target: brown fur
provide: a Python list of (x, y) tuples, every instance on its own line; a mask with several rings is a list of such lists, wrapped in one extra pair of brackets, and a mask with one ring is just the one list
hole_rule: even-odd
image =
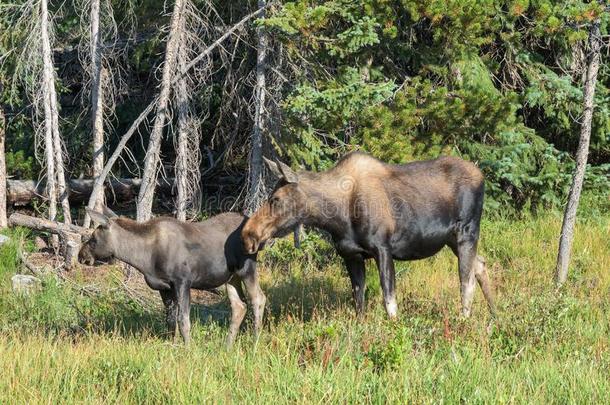
[[(397, 165), (388, 164), (363, 153), (351, 153), (340, 160), (334, 168), (320, 173), (303, 172), (295, 173), (282, 162), (266, 162), (280, 179), (270, 199), (248, 220), (241, 233), (246, 251), (253, 253), (269, 238), (285, 234), (301, 223), (317, 227), (329, 232), (334, 241), (339, 254), (344, 258), (351, 279), (357, 310), (362, 312), (364, 293), (364, 259), (374, 258), (378, 264), (386, 308), (390, 316), (396, 316), (396, 304), (394, 293), (394, 260), (416, 260), (431, 256), (447, 245), (458, 255), (464, 314), (469, 313), (472, 293), (471, 283), (474, 279), (471, 272), (476, 255), (484, 193), (484, 182), (482, 173), (475, 165), (456, 157), (443, 157), (433, 160)], [(485, 277), (477, 277), (483, 284)]]
[(184, 223), (173, 218), (163, 217), (140, 223), (127, 218), (120, 218), (106, 208), (104, 213), (88, 210), (89, 214), (100, 225), (93, 233), (90, 239), (81, 249), (79, 257), (84, 261), (114, 257), (131, 265), (143, 274), (147, 284), (153, 289), (159, 291), (166, 309), (166, 318), (170, 333), (174, 333), (177, 325), (186, 343), (190, 340), (190, 289), (211, 290), (226, 284), (233, 311), (227, 343), (232, 345), (247, 308), (239, 297), (242, 280), (245, 285), (254, 309), (255, 333), (260, 331), (265, 302), (265, 297), (259, 286), (256, 270), (256, 255), (245, 254), (243, 250), (240, 235), (246, 217), (236, 213), (222, 214), (200, 223)]

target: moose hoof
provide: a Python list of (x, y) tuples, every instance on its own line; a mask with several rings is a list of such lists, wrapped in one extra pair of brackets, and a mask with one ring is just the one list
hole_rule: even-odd
[(393, 298), (387, 301), (386, 304), (386, 311), (388, 316), (391, 320), (395, 320), (397, 317), (397, 305), (396, 300)]

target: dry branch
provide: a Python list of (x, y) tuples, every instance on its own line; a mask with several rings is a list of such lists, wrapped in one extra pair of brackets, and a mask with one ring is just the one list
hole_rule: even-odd
[(91, 231), (85, 228), (75, 225), (62, 223), (45, 219), (22, 214), (20, 213), (13, 213), (9, 218), (8, 222), (10, 226), (21, 226), (36, 230), (54, 233), (54, 234), (69, 233), (75, 233), (84, 236), (90, 235)]
[[(146, 118), (156, 105), (157, 99), (154, 99), (136, 119), (128, 130), (122, 137), (115, 150), (106, 163), (100, 175), (95, 180), (88, 204), (88, 208), (95, 209), (96, 202), (98, 201), (99, 196), (103, 191), (105, 180), (114, 164), (119, 157), (124, 148), (139, 126)], [(84, 220), (83, 226), (87, 228), (90, 226), (91, 220), (88, 214), (86, 214)]]
[(265, 11), (266, 7), (264, 8), (260, 8), (256, 11), (247, 15), (229, 29), (220, 37), (201, 53), (196, 57), (183, 69), (181, 69), (174, 81), (178, 80), (180, 76), (185, 74), (192, 68), (200, 61), (210, 55), (212, 51), (224, 41), (231, 35), (240, 28), (247, 22), (253, 18), (257, 17)]
[[(94, 209), (98, 196), (102, 192), (104, 183), (106, 178), (128, 142), (140, 125), (157, 105), (158, 97), (156, 97), (143, 111), (136, 119), (128, 130), (122, 137), (119, 143), (111, 156), (106, 163), (102, 172), (96, 180), (94, 186), (88, 205), (89, 209)], [(226, 39), (250, 20), (260, 15), (265, 9), (259, 9), (243, 18), (237, 23), (230, 28), (219, 38), (210, 45), (188, 64), (185, 68), (180, 70), (174, 78), (172, 85), (183, 75), (184, 75), (200, 61), (204, 58), (209, 56), (213, 50), (223, 43)], [(91, 222), (90, 217), (86, 214), (83, 225), (85, 227), (89, 227)]]

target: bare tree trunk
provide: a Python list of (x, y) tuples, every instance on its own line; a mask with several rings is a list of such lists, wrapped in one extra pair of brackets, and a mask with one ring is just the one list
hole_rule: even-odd
[[(56, 199), (58, 195), (62, 206), (64, 218), (64, 222), (71, 223), (70, 209), (63, 165), (63, 150), (61, 140), (59, 133), (59, 116), (55, 86), (55, 74), (53, 64), (49, 31), (49, 16), (47, 4), (47, 0), (40, 0), (41, 35), (43, 58), (43, 95), (45, 107), (45, 152), (47, 161), (48, 193), (50, 199), (49, 216), (53, 220), (56, 215)], [(57, 189), (54, 188), (57, 183)]]
[(52, 115), (58, 111), (53, 111), (51, 100), (51, 89), (54, 88), (54, 75), (49, 34), (48, 23), (49, 19), (47, 5), (47, 0), (41, 0), (40, 5), (41, 31), (41, 36), (43, 59), (43, 81), (42, 86), (44, 110), (45, 120), (44, 119), (45, 133), (45, 154), (47, 177), (47, 194), (49, 201), (49, 207), (48, 214), (51, 221), (55, 220), (57, 212), (57, 202), (56, 179), (54, 151), (54, 132), (53, 127), (58, 124), (56, 117)]
[(589, 35), (589, 48), (587, 72), (584, 93), (584, 105), (579, 144), (576, 156), (576, 166), (567, 204), (564, 215), (559, 246), (555, 277), (556, 284), (560, 286), (566, 281), (567, 277), (577, 211), (586, 168), (590, 140), (592, 119), (593, 114), (595, 89), (601, 56), (600, 54), (601, 44), (600, 23), (598, 19), (591, 27)]
[[(188, 122), (189, 102), (187, 79), (186, 75), (181, 75), (178, 79), (175, 90), (177, 103), (178, 115), (178, 137), (176, 151), (176, 156), (175, 171), (177, 191), (176, 206), (176, 216), (178, 220), (185, 221), (186, 217), (187, 202), (188, 198), (187, 192), (188, 148)], [(186, 41), (182, 38), (179, 45), (177, 60), (179, 72), (186, 67)], [(184, 18), (181, 18), (181, 28), (184, 36)]]
[(53, 141), (55, 157), (55, 167), (57, 178), (57, 190), (59, 199), (62, 206), (62, 210), (65, 224), (71, 223), (71, 215), (69, 201), (69, 190), (67, 186), (63, 160), (63, 145), (59, 133), (57, 100), (54, 83), (51, 89), (51, 108), (54, 112), (55, 124), (53, 128)]
[[(249, 163), (249, 168), (248, 191), (245, 204), (245, 211), (248, 216), (257, 209), (264, 196), (263, 168), (262, 151), (263, 132), (265, 125), (265, 113), (266, 79), (265, 73), (266, 67), (266, 58), (268, 47), (268, 38), (264, 28), (258, 26), (257, 31), (258, 40), (257, 51), (256, 82), (255, 93), (255, 114), (254, 123), (251, 141), (251, 147)], [(266, 7), (266, 0), (258, 0), (258, 9), (263, 11)], [(261, 14), (261, 18), (265, 17), (264, 10)]]
[(156, 182), (158, 166), (160, 159), (160, 147), (167, 116), (172, 79), (176, 69), (176, 57), (181, 35), (181, 30), (182, 26), (181, 21), (184, 8), (183, 0), (176, 0), (171, 19), (169, 36), (166, 51), (162, 77), (161, 88), (156, 110), (157, 114), (153, 126), (145, 159), (141, 186), (137, 204), (137, 221), (145, 221), (150, 219), (153, 204), (154, 190)]
[[(176, 152), (175, 174), (176, 178), (177, 193), (176, 204), (176, 218), (182, 221), (186, 221), (186, 212), (188, 201), (188, 186), (187, 181), (188, 161), (188, 156), (189, 152), (188, 147), (188, 95), (186, 94), (187, 88), (184, 76), (178, 82), (176, 88), (176, 93), (178, 112), (178, 136)], [(182, 67), (183, 58), (182, 51), (180, 51), (179, 64)]]
[(176, 160), (176, 184), (177, 188), (176, 207), (176, 218), (181, 221), (186, 221), (187, 196), (186, 159), (186, 137), (187, 135), (185, 131), (179, 131), (178, 138), (178, 144)]
[[(93, 187), (87, 207), (90, 209), (95, 209), (95, 203), (100, 198), (99, 195), (104, 192), (104, 183), (113, 166), (120, 156), (127, 143), (136, 131), (141, 123), (147, 118), (156, 105), (157, 99), (154, 99), (134, 121), (128, 130), (121, 138), (116, 148), (106, 163), (99, 177), (95, 179)], [(91, 223), (91, 217), (86, 213), (83, 223), (83, 227), (89, 228)]]
[[(7, 181), (6, 174), (5, 147), (5, 127), (6, 123), (4, 114), (4, 110), (2, 105), (0, 105), (0, 228), (7, 228), (6, 194)], [(0, 90), (1, 92), (1, 85)]]
[[(91, 59), (93, 74), (91, 96), (92, 115), (93, 151), (93, 178), (95, 179), (100, 176), (104, 166), (104, 131), (103, 127), (104, 115), (103, 83), (104, 77), (104, 73), (102, 59), (102, 42), (100, 26), (100, 0), (91, 0), (90, 22), (91, 20), (90, 41)], [(104, 194), (100, 193), (95, 203), (95, 208), (99, 210), (104, 202)]]
[[(176, 199), (176, 218), (184, 222), (187, 218), (187, 212), (192, 212), (196, 205), (200, 191), (201, 174), (200, 169), (200, 157), (199, 132), (191, 112), (191, 101), (192, 83), (188, 75), (178, 75), (174, 91), (178, 115), (178, 127), (176, 145), (176, 156), (175, 169), (177, 194)], [(186, 15), (182, 15), (180, 23), (182, 35), (180, 41), (177, 58), (178, 72), (182, 72), (187, 67), (187, 54), (190, 44), (187, 37)]]
[[(129, 141), (141, 124), (156, 107), (160, 97), (156, 97), (153, 101), (150, 102), (142, 112), (134, 121), (130, 127), (121, 138), (117, 146), (107, 161), (101, 174), (95, 181), (88, 205), (88, 208), (95, 209), (95, 202), (104, 189), (104, 183), (113, 166), (120, 156)], [(237, 23), (230, 28), (222, 35), (212, 43), (196, 57), (189, 62), (186, 67), (179, 72), (179, 77), (184, 75), (198, 63), (209, 55), (228, 38), (253, 18), (258, 17), (264, 10), (260, 9), (245, 16)], [(89, 228), (92, 219), (86, 214), (83, 222), (83, 226)]]

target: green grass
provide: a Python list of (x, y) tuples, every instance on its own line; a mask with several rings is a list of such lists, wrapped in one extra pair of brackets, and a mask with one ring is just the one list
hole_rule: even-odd
[(287, 241), (280, 241), (263, 255), (261, 274), (268, 301), (265, 329), (258, 342), (253, 339), (248, 323), (230, 352), (223, 348), (229, 308), (224, 304), (211, 310), (194, 308), (193, 344), (188, 348), (173, 344), (164, 337), (161, 313), (132, 302), (109, 274), (104, 291), (91, 295), (48, 276), (40, 294), (27, 298), (11, 295), (9, 279), (17, 267), (16, 246), (23, 233), (13, 234), (13, 241), (0, 252), (0, 403), (114, 402), (139, 403), (177, 402), (334, 403), (610, 403), (610, 221), (606, 214), (588, 218), (578, 223), (569, 281), (562, 291), (555, 291), (552, 280), (561, 216), (552, 213), (516, 221), (498, 219), (483, 222), (481, 252), (486, 257), (497, 296), (500, 317), (491, 327), (481, 293), (477, 290), (472, 320), (460, 320), (456, 260), (448, 250), (428, 260), (398, 265), (399, 322), (385, 320), (376, 271), (372, 263), (368, 266), (367, 316), (358, 320), (353, 314), (348, 278), (324, 240), (310, 235), (305, 252), (294, 252)]

